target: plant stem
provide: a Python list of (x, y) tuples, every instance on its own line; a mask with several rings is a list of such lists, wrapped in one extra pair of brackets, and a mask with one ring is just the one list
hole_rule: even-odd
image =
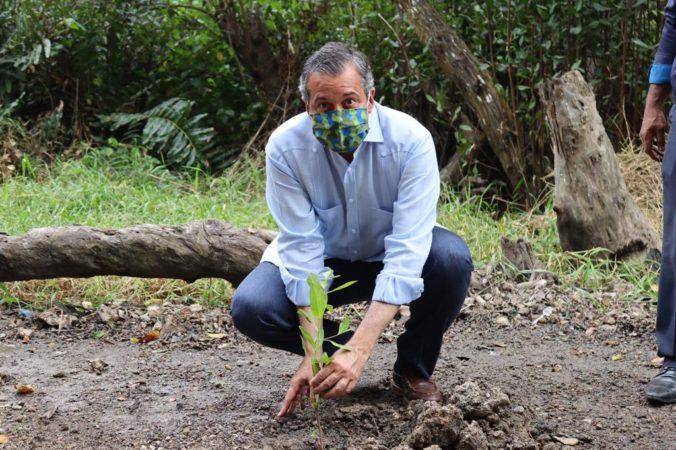
[(315, 412), (316, 420), (318, 431), (318, 449), (320, 450), (325, 450), (323, 432), (321, 422), (321, 417), (319, 409), (319, 405), (318, 402), (314, 404), (317, 406), (314, 408)]

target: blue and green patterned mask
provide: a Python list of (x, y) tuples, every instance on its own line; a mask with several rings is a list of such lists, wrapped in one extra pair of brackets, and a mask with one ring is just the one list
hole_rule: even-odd
[(311, 114), (313, 133), (316, 138), (325, 146), (331, 150), (341, 153), (353, 153), (359, 146), (365, 138), (369, 129), (367, 108), (359, 108), (357, 109), (350, 109), (334, 110), (322, 113)]

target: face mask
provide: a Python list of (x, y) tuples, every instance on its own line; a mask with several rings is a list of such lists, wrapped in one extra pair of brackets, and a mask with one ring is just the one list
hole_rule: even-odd
[(311, 115), (313, 134), (322, 144), (331, 150), (341, 153), (353, 153), (359, 146), (365, 138), (369, 129), (367, 108), (359, 108), (357, 109), (351, 109), (335, 110)]

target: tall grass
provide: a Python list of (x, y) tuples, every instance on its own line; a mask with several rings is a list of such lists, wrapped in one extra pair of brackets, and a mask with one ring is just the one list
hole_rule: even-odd
[[(85, 149), (82, 158), (57, 161), (50, 166), (33, 163), (31, 172), (7, 178), (0, 186), (0, 231), (10, 234), (20, 234), (36, 227), (78, 224), (105, 227), (119, 227), (142, 223), (176, 224), (199, 219), (222, 219), (241, 227), (276, 228), (264, 201), (264, 174), (259, 161), (244, 159), (217, 178), (197, 170), (183, 174), (175, 174), (159, 166), (156, 161), (137, 148), (112, 145), (95, 150)], [(555, 216), (550, 200), (540, 212), (511, 211), (496, 219), (496, 211), (479, 198), (446, 189), (439, 205), (439, 222), (464, 238), (470, 247), (477, 267), (497, 264), (501, 261), (500, 237), (526, 238), (549, 270), (558, 274), (563, 283), (576, 286), (589, 291), (611, 291), (621, 282), (629, 285), (627, 297), (631, 300), (653, 297), (655, 292), (656, 270), (641, 263), (604, 261), (594, 258), (594, 251), (570, 253), (561, 251), (556, 230)], [(212, 279), (199, 281), (190, 285), (176, 280), (147, 280), (117, 277), (97, 277), (86, 280), (55, 280), (7, 283), (0, 297), (0, 302), (11, 302), (43, 308), (60, 301), (80, 302), (86, 300), (95, 304), (117, 300), (153, 303), (165, 301), (202, 302), (211, 305), (227, 305), (232, 289), (226, 281)]]

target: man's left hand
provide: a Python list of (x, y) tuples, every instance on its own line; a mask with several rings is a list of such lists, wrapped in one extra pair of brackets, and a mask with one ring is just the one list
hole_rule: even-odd
[(347, 346), (352, 350), (340, 350), (334, 354), (332, 362), (320, 370), (310, 381), (314, 394), (318, 394), (326, 398), (338, 397), (343, 396), (351, 392), (356, 385), (363, 371), (365, 365), (370, 355), (370, 351), (358, 348), (353, 348), (348, 342)]

